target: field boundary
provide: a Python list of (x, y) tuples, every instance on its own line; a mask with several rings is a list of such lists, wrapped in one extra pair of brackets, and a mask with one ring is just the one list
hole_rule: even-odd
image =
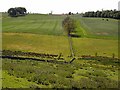
[(67, 61), (65, 60), (63, 55), (62, 54), (58, 55), (46, 54), (37, 53), (29, 52), (13, 51), (8, 50), (4, 50), (3, 49), (2, 54), (0, 57), (1, 58), (15, 59), (20, 60), (32, 60), (46, 62), (56, 63), (60, 64), (58, 63), (62, 64), (66, 63), (69, 64), (67, 63), (72, 63), (73, 61), (77, 59), (78, 60), (99, 60), (97, 61), (102, 60), (108, 61), (111, 60), (116, 61), (116, 63), (120, 63), (119, 61), (120, 59), (119, 58), (115, 58), (113, 54), (113, 57), (102, 56), (98, 56), (97, 53), (95, 56), (89, 55), (83, 55), (79, 57), (76, 58), (75, 56), (69, 61)]

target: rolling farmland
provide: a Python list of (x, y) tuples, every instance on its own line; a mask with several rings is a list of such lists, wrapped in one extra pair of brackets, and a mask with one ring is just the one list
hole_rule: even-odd
[[(114, 58), (118, 58), (118, 20), (110, 19), (109, 18), (107, 22), (105, 18), (84, 18), (79, 15), (70, 16), (76, 20), (76, 34), (80, 35), (80, 37), (72, 37), (73, 45), (73, 46), (75, 53), (76, 60), (71, 64), (61, 64), (45, 62), (42, 62), (34, 60), (32, 61), (28, 59), (24, 60), (20, 60), (4, 58), (3, 61), (3, 86), (4, 88), (9, 87), (21, 88), (19, 87), (27, 88), (62, 88), (109, 88), (109, 87), (113, 88), (117, 88), (118, 84), (118, 71), (116, 70), (120, 67), (118, 65), (119, 61), (115, 59), (111, 60), (104, 58), (86, 60), (81, 59), (82, 54), (83, 55), (90, 55), (95, 56), (97, 52), (98, 57), (99, 56), (108, 57), (112, 58), (114, 54)], [(24, 17), (19, 17), (13, 18), (6, 16), (8, 15), (3, 14), (2, 33), (2, 38), (3, 42), (2, 45), (2, 49), (5, 50), (25, 52), (32, 52), (37, 54), (41, 53), (45, 55), (56, 55), (60, 56), (60, 52), (62, 54), (63, 60), (61, 61), (71, 61), (70, 54), (68, 38), (65, 32), (62, 27), (62, 22), (66, 16), (64, 15), (50, 15), (34, 14), (30, 14)], [(13, 84), (8, 84), (11, 83), (11, 80)], [(86, 81), (87, 82), (82, 82), (82, 81)], [(35, 58), (35, 56), (31, 57)], [(17, 82), (16, 84), (14, 83)]]
[[(28, 15), (27, 17), (23, 17), (13, 18), (8, 17), (4, 19), (3, 20), (3, 49), (21, 50), (39, 52), (54, 53), (58, 53), (56, 54), (62, 53), (66, 55), (70, 55), (69, 54), (68, 42), (67, 37), (62, 27), (61, 23), (65, 16), (60, 16), (34, 15)], [(118, 51), (117, 31), (117, 21), (113, 20), (108, 21), (114, 23), (114, 27), (112, 27), (111, 24), (109, 26), (107, 30), (106, 28), (108, 27), (105, 27), (103, 31), (99, 30), (98, 32), (94, 27), (91, 32), (91, 33), (95, 33), (93, 34), (89, 34), (90, 30), (89, 29), (85, 29), (85, 27), (81, 27), (85, 24), (89, 27), (91, 26), (93, 27), (94, 25), (97, 29), (99, 27), (95, 25), (95, 22), (98, 22), (99, 19), (95, 20), (94, 19), (90, 20), (85, 18), (86, 19), (81, 22), (85, 21), (84, 22), (81, 26), (76, 28), (78, 32), (77, 33), (83, 35), (84, 38), (73, 38), (73, 45), (78, 48), (74, 48), (78, 51), (76, 51), (77, 55), (82, 54), (93, 54), (97, 52), (102, 54), (103, 53), (108, 53), (108, 57), (109, 56), (113, 53), (115, 53), (117, 57), (118, 56), (117, 49)], [(103, 33), (101, 32), (107, 33), (110, 27), (110, 26), (113, 28), (112, 31), (109, 31), (109, 35), (108, 36), (104, 35), (100, 36), (98, 35), (96, 38), (96, 33), (99, 32)], [(90, 35), (93, 37), (89, 39), (88, 39), (85, 37), (89, 37)], [(86, 48), (88, 48), (90, 47), (91, 45), (91, 51)], [(87, 25), (90, 24), (87, 22), (90, 22), (91, 25)], [(82, 34), (84, 33), (85, 32), (86, 34), (86, 35)], [(101, 24), (102, 19), (99, 20), (101, 20), (100, 22)], [(93, 22), (93, 24), (92, 26), (91, 22)], [(76, 49), (81, 49), (80, 51)], [(76, 24), (79, 24), (79, 22), (77, 21), (78, 23)], [(82, 44), (80, 43), (85, 42)], [(108, 38), (109, 36), (110, 38), (110, 39)], [(17, 47), (21, 46), (20, 47), (20, 48)], [(96, 49), (94, 48), (95, 46), (96, 48)], [(86, 53), (81, 53), (84, 52)], [(81, 20), (81, 18), (79, 19)], [(103, 24), (105, 24), (104, 22)], [(106, 25), (108, 25), (107, 23)], [(84, 29), (85, 31), (83, 31)], [(89, 40), (89, 44), (88, 42)], [(78, 19), (78, 16), (77, 17)], [(82, 31), (81, 29), (82, 28)], [(97, 38), (99, 39), (96, 39)]]

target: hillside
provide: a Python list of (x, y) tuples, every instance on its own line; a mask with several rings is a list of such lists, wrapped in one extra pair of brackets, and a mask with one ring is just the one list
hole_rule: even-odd
[(62, 22), (66, 16), (64, 15), (54, 15), (32, 14), (27, 15), (24, 17), (9, 17), (5, 14), (3, 14), (2, 19), (3, 20), (2, 25), (2, 38), (3, 42), (2, 43), (3, 55), (4, 57), (2, 61), (3, 71), (2, 70), (3, 76), (3, 88), (118, 88), (118, 73), (119, 65), (118, 67), (119, 62), (118, 55), (118, 20), (110, 19), (107, 22), (105, 18), (90, 18), (82, 17), (79, 15), (73, 15), (69, 17), (75, 19), (76, 23), (76, 34), (81, 36), (79, 37), (72, 37), (73, 46), (75, 53), (75, 60), (71, 63), (69, 62), (73, 59), (70, 56), (70, 54), (68, 38), (65, 32), (62, 27)]

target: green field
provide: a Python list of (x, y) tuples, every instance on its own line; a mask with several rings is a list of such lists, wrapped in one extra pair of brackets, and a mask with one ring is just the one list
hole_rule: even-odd
[(63, 35), (63, 31), (61, 25), (61, 21), (63, 20), (63, 16), (58, 16), (60, 17), (56, 16), (42, 15), (29, 15), (26, 17), (16, 17), (18, 18), (4, 17), (3, 15), (3, 32), (10, 32), (17, 33), (15, 32), (20, 33), (32, 33), (36, 34), (51, 35)]
[[(27, 88), (31, 87), (34, 88), (40, 87), (43, 88), (54, 88), (58, 87), (63, 88), (61, 87), (68, 88), (117, 88), (118, 86), (118, 71), (117, 71), (119, 67), (118, 64), (120, 62), (113, 59), (112, 61), (108, 60), (83, 60), (77, 59), (71, 64), (58, 64), (45, 62), (25, 60), (19, 60), (3, 59), (3, 87), (11, 87), (20, 88), (20, 87)], [(5, 14), (3, 14), (2, 19), (3, 20), (2, 25), (2, 41), (3, 39), (2, 48), (4, 50), (18, 51), (29, 52), (42, 53), (51, 54), (55, 54), (59, 55), (61, 52), (63, 56), (65, 61), (69, 61), (72, 59), (68, 57), (70, 54), (68, 38), (65, 32), (62, 27), (62, 23), (63, 19), (67, 16), (63, 15), (51, 15), (31, 14), (24, 17), (19, 17), (13, 18), (9, 17)], [(100, 18), (84, 18), (79, 15), (74, 15), (70, 18), (74, 18), (76, 22), (76, 34), (80, 35), (82, 37), (72, 37), (74, 52), (75, 50), (75, 57), (78, 58), (82, 56), (83, 55), (91, 55), (95, 56), (96, 52), (99, 56), (113, 57), (113, 53), (117, 59), (118, 57), (118, 20), (110, 19), (107, 22), (106, 19)], [(87, 82), (82, 82), (82, 81), (86, 81)]]
[[(10, 18), (12, 17), (4, 17), (3, 15), (3, 49), (18, 50), (24, 50), (37, 52), (54, 53), (58, 53), (56, 54), (62, 53), (65, 55), (69, 55), (69, 47), (67, 37), (65, 34), (64, 30), (62, 28), (61, 21), (66, 17), (64, 16), (59, 16), (41, 15), (29, 15), (25, 17)], [(93, 37), (89, 39), (85, 38), (77, 38), (73, 38), (73, 46), (74, 46), (76, 51), (76, 55), (87, 54), (91, 54), (100, 53), (101, 56), (104, 53), (109, 56), (115, 53), (116, 56), (118, 56), (118, 49), (117, 32), (116, 34), (117, 30), (117, 20), (112, 20), (108, 22), (114, 23), (114, 27), (111, 26), (111, 23), (108, 28), (107, 30), (106, 28), (108, 27), (104, 27), (104, 32), (108, 32), (110, 26), (113, 28), (113, 30), (111, 29), (108, 37), (110, 37), (109, 39), (105, 36), (104, 35), (102, 40), (100, 35), (97, 36), (98, 39), (96, 39), (96, 35), (92, 35)], [(83, 35), (83, 37), (84, 37), (84, 31), (89, 38), (90, 34), (87, 34), (91, 31), (88, 29), (83, 29), (85, 28), (79, 25), (78, 24), (80, 24), (79, 21), (77, 21), (77, 25), (79, 26), (75, 29), (79, 32), (76, 33)], [(98, 22), (99, 19), (86, 20), (86, 17), (84, 21), (84, 23), (86, 26), (90, 26), (89, 27), (94, 25), (96, 28), (95, 22), (102, 23), (100, 22), (102, 21)], [(93, 28), (91, 32), (92, 33), (97, 32), (96, 29)], [(93, 22), (93, 25), (88, 25), (89, 23), (87, 22)], [(114, 37), (115, 33), (116, 35), (116, 40)], [(77, 15), (75, 19), (79, 17)], [(79, 20), (82, 20), (80, 19), (82, 18), (78, 19)], [(98, 30), (101, 32), (103, 31)], [(107, 23), (106, 25), (108, 25)], [(88, 42), (89, 40), (89, 44)]]
[[(105, 39), (103, 38), (108, 39), (118, 39), (118, 32), (119, 20), (107, 18), (93, 18), (83, 17), (79, 18), (81, 17), (77, 15), (75, 16), (71, 16), (78, 21), (77, 24), (77, 26), (80, 26), (76, 29), (78, 29), (78, 33), (82, 34), (83, 35), (88, 38), (96, 38)], [(80, 32), (80, 28), (81, 30), (83, 32)]]
[(101, 37), (108, 37), (111, 38), (109, 37), (116, 38), (118, 37), (118, 20), (110, 19), (109, 18), (107, 22), (107, 19), (103, 18), (82, 18), (81, 20), (81, 24), (85, 29), (88, 35), (93, 36), (95, 35), (96, 37), (100, 36)]

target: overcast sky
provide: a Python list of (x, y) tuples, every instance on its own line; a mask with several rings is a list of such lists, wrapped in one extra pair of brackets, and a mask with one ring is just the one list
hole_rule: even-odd
[(41, 13), (51, 13), (49, 12), (53, 11), (53, 13), (68, 13), (70, 11), (74, 13), (79, 12), (79, 13), (87, 11), (90, 11), (103, 10), (101, 9), (105, 10), (110, 9), (108, 10), (113, 9), (111, 10), (116, 9), (118, 10), (118, 4), (119, 0), (0, 0), (0, 12), (3, 12), (8, 10), (9, 8), (14, 7), (24, 7), (26, 8), (28, 12)]

